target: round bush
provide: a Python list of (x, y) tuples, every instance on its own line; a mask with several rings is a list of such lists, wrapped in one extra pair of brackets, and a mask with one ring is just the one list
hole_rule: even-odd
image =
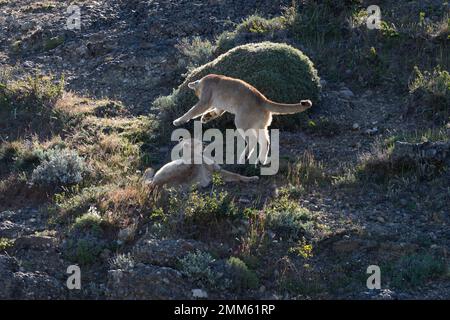
[[(198, 101), (192, 90), (188, 88), (188, 83), (200, 79), (206, 75), (213, 73), (241, 79), (253, 85), (268, 98), (276, 102), (285, 103), (297, 103), (304, 99), (312, 100), (313, 104), (318, 102), (320, 91), (320, 80), (311, 60), (299, 50), (286, 44), (263, 42), (239, 46), (223, 54), (211, 62), (193, 70), (182, 84), (170, 96), (157, 98), (153, 106), (161, 111), (162, 130), (172, 131), (172, 121), (182, 115)], [(273, 128), (296, 129), (300, 127), (300, 123), (304, 116), (295, 115), (274, 116)], [(233, 117), (228, 116), (211, 122), (212, 127), (230, 127), (230, 121)]]

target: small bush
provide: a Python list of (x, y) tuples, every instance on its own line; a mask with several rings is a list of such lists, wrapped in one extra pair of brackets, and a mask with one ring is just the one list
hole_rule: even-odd
[(169, 196), (169, 204), (166, 211), (168, 214), (167, 219), (164, 219), (166, 224), (176, 233), (184, 233), (188, 236), (196, 239), (200, 238), (221, 237), (230, 232), (228, 226), (230, 222), (235, 222), (239, 217), (237, 209), (233, 200), (227, 192), (214, 190), (209, 193), (202, 193), (198, 191), (192, 191), (188, 196), (178, 193), (174, 193)]
[[(172, 128), (172, 121), (180, 116), (195, 104), (198, 100), (193, 91), (188, 88), (188, 83), (200, 79), (210, 73), (225, 75), (241, 79), (254, 86), (270, 99), (277, 102), (290, 103), (297, 103), (303, 99), (311, 99), (314, 104), (318, 102), (320, 90), (319, 78), (311, 60), (299, 50), (288, 45), (268, 42), (249, 44), (237, 47), (220, 56), (215, 60), (192, 71), (180, 87), (173, 92), (170, 98), (160, 98), (154, 101), (153, 107), (161, 112), (162, 131), (167, 132)], [(283, 117), (284, 116), (274, 117), (274, 127), (292, 128), (299, 128), (299, 121), (304, 118), (300, 114)], [(225, 116), (216, 126), (230, 125), (230, 118)]]
[(30, 111), (34, 110), (39, 111), (55, 102), (63, 94), (65, 81), (63, 77), (56, 81), (53, 75), (48, 76), (37, 73), (33, 76), (28, 76), (25, 80), (15, 81), (7, 81), (10, 79), (6, 76), (2, 76), (0, 84), (0, 103), (10, 109), (14, 107), (19, 110)]
[(91, 207), (88, 212), (75, 220), (75, 221), (69, 230), (68, 236), (63, 245), (63, 252), (66, 258), (72, 261), (82, 264), (91, 264), (96, 262), (100, 257), (101, 253), (105, 250), (114, 250), (115, 244), (106, 239), (104, 229), (107, 226), (95, 207)]
[(2, 251), (7, 250), (7, 249), (12, 247), (15, 241), (7, 238), (0, 238), (0, 251)]
[(74, 262), (79, 263), (82, 265), (87, 265), (95, 263), (103, 251), (109, 247), (106, 242), (94, 236), (90, 235), (85, 236), (80, 238), (72, 238), (68, 240), (63, 247), (65, 257)]
[(410, 92), (413, 96), (413, 105), (424, 101), (428, 106), (424, 109), (418, 109), (418, 111), (423, 113), (428, 117), (443, 117), (446, 121), (450, 113), (450, 75), (448, 71), (442, 70), (438, 67), (431, 72), (427, 71), (422, 72), (415, 66), (415, 78), (410, 82), (409, 87)]
[(211, 267), (212, 263), (216, 260), (208, 253), (197, 250), (196, 252), (192, 252), (188, 254), (180, 260), (181, 269), (182, 273), (194, 281), (198, 282), (204, 285), (214, 285), (217, 279), (217, 275), (213, 271)]
[(233, 289), (237, 290), (248, 289), (254, 289), (258, 287), (259, 283), (258, 277), (257, 277), (256, 273), (249, 269), (243, 261), (236, 257), (231, 257), (227, 260), (227, 264), (230, 269), (230, 278), (232, 283)]
[(322, 163), (316, 161), (312, 153), (308, 151), (306, 151), (301, 158), (297, 160), (294, 164), (289, 166), (288, 173), (288, 180), (295, 186), (307, 186), (322, 185), (328, 179), (325, 173)]
[(391, 180), (405, 179), (413, 178), (417, 180), (429, 180), (434, 178), (445, 170), (445, 163), (441, 160), (428, 159), (419, 154), (410, 153), (410, 157), (395, 157), (395, 143), (398, 141), (405, 141), (413, 143), (432, 141), (449, 141), (448, 133), (442, 130), (427, 130), (429, 131), (395, 135), (383, 141), (375, 141), (370, 152), (364, 153), (360, 156), (358, 164), (356, 168), (355, 175), (359, 180), (373, 182), (381, 184), (391, 182)]
[(391, 285), (397, 288), (403, 288), (420, 286), (433, 279), (439, 278), (448, 274), (448, 268), (444, 259), (440, 257), (436, 257), (429, 254), (413, 254), (415, 255), (405, 256), (401, 258), (394, 264), (388, 268), (387, 272), (391, 281)]
[(109, 265), (111, 269), (118, 269), (122, 270), (129, 271), (133, 269), (135, 265), (135, 261), (133, 256), (129, 253), (125, 254), (117, 254), (112, 258), (109, 261)]
[(179, 67), (191, 71), (196, 68), (208, 62), (211, 58), (213, 54), (213, 46), (209, 40), (202, 40), (199, 36), (195, 36), (190, 40), (184, 37), (176, 47), (184, 57), (184, 59), (179, 60)]
[(27, 170), (33, 168), (40, 163), (44, 156), (43, 147), (36, 141), (28, 141), (21, 142), (17, 141), (10, 142), (6, 142), (0, 146), (0, 163), (3, 163), (5, 169), (14, 170)]
[(92, 206), (96, 205), (107, 193), (111, 188), (110, 184), (105, 186), (93, 186), (85, 188), (80, 190), (79, 186), (75, 186), (64, 192), (55, 194), (54, 199), (55, 204), (54, 209), (58, 212), (58, 216), (65, 217), (71, 217), (76, 216), (85, 212)]
[(232, 32), (226, 31), (218, 37), (215, 52), (217, 54), (222, 54), (239, 45), (254, 42), (271, 40), (281, 31), (285, 29), (287, 23), (286, 18), (282, 16), (270, 19), (267, 19), (257, 15), (251, 15), (242, 21)]
[(80, 230), (87, 229), (93, 230), (97, 233), (101, 232), (101, 225), (103, 221), (102, 217), (101, 216), (95, 207), (90, 207), (89, 211), (85, 214), (77, 218), (76, 219), (74, 225), (73, 223), (73, 228)]
[(279, 238), (290, 240), (297, 240), (304, 236), (309, 237), (313, 234), (314, 223), (312, 214), (308, 209), (300, 207), (297, 203), (291, 200), (288, 197), (284, 196), (277, 199), (265, 209), (266, 217), (266, 228), (275, 232), (276, 236)]
[(83, 179), (83, 177), (88, 171), (87, 167), (83, 158), (81, 158), (75, 150), (61, 149), (56, 148), (45, 152), (45, 160), (33, 171), (31, 181), (33, 184), (49, 186), (60, 186), (80, 183)]

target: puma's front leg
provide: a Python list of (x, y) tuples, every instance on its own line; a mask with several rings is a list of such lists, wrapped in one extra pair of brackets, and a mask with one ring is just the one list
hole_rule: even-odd
[(192, 119), (201, 115), (209, 108), (209, 104), (202, 101), (200, 101), (181, 117), (173, 121), (173, 125), (178, 126), (179, 126), (186, 123)]
[(250, 177), (244, 176), (222, 169), (220, 172), (220, 174), (226, 183), (227, 182), (251, 182), (258, 181), (259, 179), (259, 177), (255, 176)]

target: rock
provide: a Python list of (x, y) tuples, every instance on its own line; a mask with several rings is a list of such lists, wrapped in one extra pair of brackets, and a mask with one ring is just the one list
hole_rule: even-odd
[(189, 283), (183, 279), (181, 273), (171, 268), (138, 264), (132, 271), (117, 270), (109, 270), (106, 290), (106, 296), (110, 299), (152, 300), (171, 299), (187, 299), (192, 298), (192, 294), (188, 291)]
[(381, 223), (385, 223), (385, 219), (383, 217), (379, 216), (377, 217), (377, 221)]
[(347, 239), (345, 240), (340, 240), (333, 243), (333, 249), (335, 252), (342, 253), (346, 253), (351, 252), (359, 248), (360, 244), (360, 241), (356, 240), (353, 240)]
[(208, 297), (208, 296), (207, 292), (201, 289), (192, 289), (192, 294), (193, 298), (203, 299), (207, 299)]
[(189, 253), (198, 250), (204, 251), (206, 246), (202, 243), (197, 241), (180, 239), (176, 240), (169, 239), (165, 240), (151, 239), (144, 238), (138, 241), (133, 249), (133, 255), (135, 258), (136, 262), (161, 266), (169, 266), (173, 267), (176, 266), (179, 260)]
[(350, 99), (354, 97), (354, 93), (349, 89), (344, 87), (343, 89), (342, 89), (338, 92), (340, 96), (346, 99)]
[(374, 135), (378, 133), (378, 129), (377, 127), (373, 127), (373, 128), (365, 130), (365, 134), (370, 135)]
[(354, 123), (352, 126), (352, 130), (356, 130), (355, 131), (360, 129), (360, 125), (358, 123)]
[(394, 147), (392, 154), (392, 160), (403, 160), (407, 159), (416, 161), (419, 160), (423, 160), (439, 162), (445, 162), (449, 160), (450, 156), (450, 142), (433, 142), (411, 143), (399, 141), (396, 141)]
[(17, 263), (14, 259), (9, 256), (4, 255), (0, 255), (0, 281), (1, 285), (0, 288), (0, 299), (14, 299), (13, 295), (17, 286), (17, 282), (14, 276), (14, 271), (18, 269)]
[(26, 272), (18, 271), (19, 268), (16, 261), (12, 258), (4, 255), (0, 255), (0, 299), (61, 299), (65, 297), (66, 291), (64, 286), (56, 279), (42, 272)]
[(240, 197), (238, 201), (239, 201), (239, 203), (245, 204), (249, 204), (251, 201), (248, 199), (244, 197)]
[(118, 236), (118, 240), (122, 241), (124, 243), (132, 241), (135, 238), (138, 224), (136, 223), (134, 223), (129, 226), (119, 231)]
[(61, 283), (54, 278), (46, 274), (39, 272), (28, 272), (26, 273), (22, 272), (18, 272), (14, 274), (14, 276), (17, 283), (17, 289), (16, 294), (18, 294), (17, 299), (29, 299), (33, 300), (40, 299), (63, 299), (66, 294), (68, 289)]
[(13, 222), (8, 220), (7, 220), (0, 222), (0, 237), (15, 238), (19, 236), (23, 233), (25, 232), (29, 232), (30, 230), (24, 226)]
[(20, 237), (15, 240), (14, 247), (15, 250), (31, 249), (40, 250), (44, 250), (55, 246), (56, 242), (56, 239), (52, 237), (47, 236), (43, 236), (31, 235), (30, 236), (26, 236)]

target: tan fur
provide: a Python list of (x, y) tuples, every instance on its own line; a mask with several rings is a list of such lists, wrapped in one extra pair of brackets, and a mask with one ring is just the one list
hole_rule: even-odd
[[(199, 99), (198, 103), (182, 116), (173, 122), (176, 127), (202, 115), (201, 121), (205, 123), (220, 116), (225, 112), (229, 112), (235, 115), (235, 124), (237, 128), (245, 131), (253, 129), (261, 129), (265, 133), (259, 137), (258, 142), (261, 147), (259, 158), (264, 164), (266, 162), (269, 144), (269, 136), (267, 128), (272, 123), (272, 114), (289, 114), (302, 112), (310, 108), (312, 104), (310, 100), (303, 100), (297, 104), (283, 104), (274, 102), (268, 99), (260, 92), (255, 88), (249, 84), (241, 80), (214, 74), (210, 74), (197, 81), (188, 84), (189, 88), (193, 89)], [(249, 157), (253, 150), (256, 146), (247, 146), (245, 153), (249, 150)]]
[[(258, 176), (248, 177), (244, 176), (224, 170), (212, 160), (202, 155), (203, 159), (203, 164), (194, 164), (183, 159), (174, 160), (165, 165), (154, 174), (154, 170), (150, 168), (145, 171), (143, 178), (143, 182), (151, 188), (160, 187), (165, 185), (175, 187), (180, 187), (184, 189), (188, 188), (193, 185), (199, 185), (202, 187), (206, 187), (211, 183), (213, 174), (217, 173), (222, 177), (225, 182), (250, 182), (259, 180)], [(201, 144), (200, 140), (190, 139), (181, 142), (185, 146), (193, 152), (195, 144)]]

